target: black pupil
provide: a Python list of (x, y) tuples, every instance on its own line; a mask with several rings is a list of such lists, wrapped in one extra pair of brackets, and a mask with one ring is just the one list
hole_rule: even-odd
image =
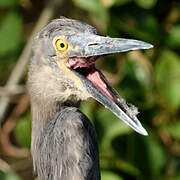
[(65, 47), (65, 44), (64, 43), (60, 43), (60, 47), (63, 48)]

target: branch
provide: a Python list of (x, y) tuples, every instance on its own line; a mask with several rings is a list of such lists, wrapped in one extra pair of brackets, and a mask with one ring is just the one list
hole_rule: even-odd
[[(11, 88), (13, 86), (17, 85), (20, 81), (24, 73), (25, 68), (28, 63), (29, 57), (30, 59), (31, 48), (32, 42), (35, 35), (38, 32), (46, 25), (53, 16), (57, 8), (62, 5), (63, 0), (50, 0), (49, 2), (42, 12), (36, 25), (27, 43), (24, 48), (24, 49), (15, 66), (9, 78), (5, 87), (7, 90)], [(3, 120), (7, 109), (10, 101), (10, 98), (8, 97), (1, 97), (0, 100), (0, 126)]]
[(12, 97), (13, 96), (22, 94), (26, 92), (26, 87), (23, 85), (14, 85), (16, 86), (12, 86), (12, 87), (7, 89), (6, 87), (0, 87), (0, 96), (8, 96)]
[(24, 158), (29, 156), (29, 154), (30, 154), (28, 149), (14, 146), (10, 140), (10, 135), (14, 128), (17, 120), (27, 109), (29, 105), (29, 96), (26, 94), (25, 94), (21, 96), (18, 103), (7, 120), (3, 125), (0, 131), (0, 144), (3, 151), (6, 155), (17, 158)]
[(12, 171), (13, 171), (10, 166), (7, 162), (1, 159), (0, 160), (0, 171), (1, 171), (5, 173)]

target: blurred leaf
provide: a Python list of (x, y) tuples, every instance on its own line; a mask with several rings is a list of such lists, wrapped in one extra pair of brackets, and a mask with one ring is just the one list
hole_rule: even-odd
[(160, 144), (156, 139), (151, 136), (148, 136), (147, 139), (143, 139), (146, 141), (146, 148), (149, 161), (149, 166), (153, 175), (158, 175), (162, 172), (161, 171), (165, 166), (166, 160), (166, 156), (162, 146)]
[(94, 118), (93, 113), (94, 108), (96, 101), (92, 99), (92, 100), (87, 101), (83, 101), (80, 105), (80, 109), (88, 118), (88, 120), (89, 118), (92, 122)]
[(178, 140), (180, 140), (180, 122), (175, 123), (171, 124), (170, 124), (164, 127), (171, 135), (172, 137)]
[(31, 118), (29, 114), (27, 114), (26, 117), (22, 118), (18, 120), (15, 127), (14, 132), (15, 137), (19, 144), (24, 147), (30, 148), (31, 136)]
[(120, 177), (116, 174), (112, 172), (108, 171), (106, 171), (102, 170), (101, 173), (101, 179), (104, 180), (122, 180), (124, 179)]
[(0, 32), (0, 55), (4, 55), (17, 48), (20, 42), (21, 38), (21, 28), (22, 24), (20, 16), (15, 12), (12, 11), (8, 13), (7, 16), (6, 15), (1, 23)]
[(96, 12), (92, 13), (90, 11), (90, 17), (98, 30), (102, 32), (105, 32), (107, 28), (107, 26), (109, 19), (109, 14), (106, 8), (100, 8), (100, 10)]
[(153, 7), (154, 5), (155, 7), (155, 5), (157, 1), (158, 0), (134, 0), (138, 6), (143, 7), (141, 8), (149, 9)]
[(167, 44), (171, 47), (176, 48), (176, 47), (180, 47), (180, 24), (173, 26), (170, 30), (166, 39), (165, 39)]
[(162, 52), (159, 58), (155, 67), (155, 75), (156, 83), (158, 87), (159, 92), (161, 96), (164, 96), (166, 103), (166, 105), (172, 108), (178, 108), (180, 105), (180, 58), (178, 55), (171, 51), (166, 50)]
[(119, 88), (115, 88), (120, 92), (122, 97), (125, 97), (126, 101), (142, 109), (146, 109), (153, 106), (154, 102), (152, 94), (151, 96), (152, 90), (152, 83), (151, 79), (152, 79), (151, 75), (150, 70), (147, 70), (148, 66), (146, 62), (142, 62), (145, 60), (141, 60), (141, 54), (139, 58), (138, 52), (133, 52), (132, 54), (130, 53), (127, 54), (127, 59), (125, 62), (124, 67), (121, 74), (122, 78), (121, 82), (118, 87)]
[(117, 117), (111, 112), (108, 110), (104, 108), (99, 108), (97, 112), (97, 113), (96, 117), (101, 124), (102, 127), (104, 131), (104, 133), (102, 141), (102, 147), (105, 148), (109, 147), (111, 145), (112, 141), (112, 139), (116, 137), (116, 136), (120, 136), (126, 134), (130, 134), (128, 133), (132, 132), (131, 128), (128, 126)]
[[(168, 161), (168, 165), (167, 172), (170, 176), (171, 174), (171, 178), (167, 178), (167, 180), (180, 180), (180, 168), (179, 170), (180, 166), (180, 156), (176, 155), (178, 156), (171, 156), (170, 161)], [(176, 143), (172, 143), (171, 149), (176, 144), (177, 140), (176, 142), (174, 141)], [(177, 145), (179, 146), (178, 143)], [(177, 152), (179, 152), (178, 150)]]
[(115, 3), (115, 0), (100, 0), (104, 7), (109, 8)]
[(136, 84), (135, 86), (137, 86), (137, 82), (140, 86), (140, 87), (146, 90), (149, 90), (151, 86), (150, 79), (150, 74), (145, 67), (143, 67), (138, 60), (141, 58), (137, 56), (139, 55), (137, 54), (135, 54), (134, 51), (132, 56), (130, 52), (129, 54), (128, 52), (127, 57), (129, 60), (126, 61), (125, 65), (124, 70), (126, 74), (127, 75), (128, 75), (134, 80)]
[[(153, 14), (142, 13), (138, 15), (137, 16), (137, 28), (142, 31), (150, 34), (148, 35), (151, 36), (152, 39), (155, 39), (156, 44), (157, 42), (157, 41), (161, 40), (160, 38), (159, 25), (157, 20), (155, 16), (153, 16)], [(157, 37), (160, 39), (155, 38)], [(151, 40), (150, 42), (152, 42)]]
[(180, 180), (180, 174), (179, 172), (176, 176), (175, 180)]
[(90, 16), (93, 21), (99, 30), (104, 31), (106, 30), (109, 17), (108, 13), (108, 9), (104, 7), (100, 0), (93, 0), (89, 1), (79, 0), (73, 0), (73, 1), (77, 6), (86, 10), (89, 12), (90, 12)]
[(0, 8), (8, 8), (18, 4), (19, 2), (19, 0), (0, 0)]
[[(119, 32), (124, 32), (127, 36), (127, 34), (134, 38), (143, 40), (149, 42), (157, 42), (157, 38), (153, 36), (155, 34), (150, 33), (144, 29), (142, 29), (136, 26), (139, 24), (137, 22), (141, 20), (138, 19), (134, 20), (135, 16), (132, 20), (131, 18), (128, 22), (126, 19), (122, 20), (122, 18), (112, 17), (114, 18), (112, 22), (114, 28), (115, 26), (118, 31), (119, 29)], [(144, 14), (141, 15), (144, 16)]]
[[(100, 154), (102, 153), (101, 152), (103, 153), (102, 157), (101, 155), (100, 157), (100, 164), (102, 169), (112, 169), (116, 169), (116, 168), (124, 173), (128, 174), (135, 177), (140, 175), (141, 174), (140, 170), (131, 163), (130, 163), (126, 160), (121, 159), (116, 156), (114, 156), (108, 152), (109, 153), (104, 156), (104, 152), (105, 151), (101, 151)], [(102, 172), (104, 170), (101, 170), (101, 171)]]
[(103, 6), (100, 1), (101, 0), (93, 0), (89, 1), (79, 0), (73, 0), (74, 3), (78, 6), (88, 11), (93, 12), (97, 12), (102, 10), (100, 9), (104, 7)]
[(130, 152), (129, 153), (133, 160), (134, 160), (134, 164), (140, 169), (143, 175), (144, 176), (149, 178), (151, 176), (158, 176), (161, 172), (165, 166), (166, 160), (166, 155), (162, 145), (160, 143), (157, 139), (150, 134), (148, 135), (150, 136), (144, 137), (137, 135), (135, 137), (131, 143), (130, 147), (129, 148)]
[(135, 176), (139, 176), (141, 174), (140, 170), (131, 163), (130, 163), (126, 160), (120, 160), (120, 163), (119, 161), (118, 165), (122, 171), (130, 175)]
[(106, 7), (109, 8), (114, 5), (119, 5), (117, 6), (121, 5), (120, 6), (130, 2), (131, 1), (133, 0), (101, 0), (102, 4)]
[(123, 5), (132, 1), (133, 0), (116, 0), (115, 3), (115, 4), (119, 5)]
[(0, 171), (0, 180), (21, 180), (21, 179), (18, 175), (13, 172), (4, 173)]

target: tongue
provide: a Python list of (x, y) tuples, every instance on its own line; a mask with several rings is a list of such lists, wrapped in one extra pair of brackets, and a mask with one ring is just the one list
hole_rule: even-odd
[(107, 86), (106, 85), (101, 78), (99, 73), (94, 69), (92, 69), (91, 72), (89, 72), (86, 76), (86, 78), (94, 84), (101, 92), (107, 96), (112, 100), (113, 100), (113, 97), (112, 96), (107, 89)]

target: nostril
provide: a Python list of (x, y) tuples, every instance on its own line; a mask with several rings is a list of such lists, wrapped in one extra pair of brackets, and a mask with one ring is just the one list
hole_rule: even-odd
[(99, 45), (99, 43), (90, 43), (92, 44), (88, 44), (88, 46), (92, 46)]

